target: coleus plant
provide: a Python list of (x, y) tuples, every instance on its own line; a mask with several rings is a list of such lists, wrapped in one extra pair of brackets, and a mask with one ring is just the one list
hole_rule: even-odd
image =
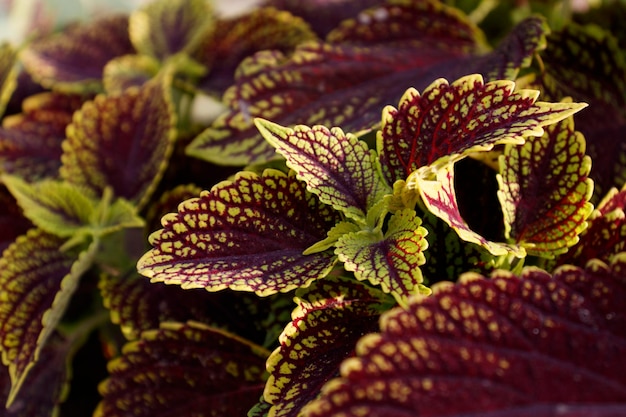
[[(622, 38), (588, 23), (592, 16), (600, 25), (621, 6), (609, 4), (591, 13), (563, 15), (559, 2), (530, 2), (526, 8), (477, 1), (455, 6), (434, 0), (303, 2), (269, 0), (248, 14), (226, 20), (215, 13), (209, 3), (200, 0), (156, 1), (126, 16), (108, 16), (33, 40), (18, 51), (4, 45), (0, 54), (1, 87), (2, 253), (0, 260), (0, 392), (7, 416), (93, 415), (98, 416), (240, 415), (261, 416), (373, 415), (475, 416), (614, 416), (626, 414), (626, 258), (624, 113), (626, 65)], [(193, 100), (208, 94), (223, 104), (223, 112), (207, 125), (192, 118)], [(98, 383), (97, 399), (81, 408), (80, 399), (93, 394)]]

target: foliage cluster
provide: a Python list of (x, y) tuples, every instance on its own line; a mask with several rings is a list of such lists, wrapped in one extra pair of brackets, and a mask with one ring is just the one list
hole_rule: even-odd
[[(607, 0), (585, 12), (572, 11), (568, 1), (517, 2), (413, 0), (268, 0), (247, 14), (225, 20), (204, 0), (157, 0), (128, 15), (106, 16), (31, 40), (18, 49), (5, 44), (0, 51), (0, 171), (0, 249), (0, 396), (6, 416), (329, 416), (626, 416), (626, 110), (626, 39), (621, 22), (625, 7)], [(194, 108), (208, 96), (222, 105), (220, 114), (208, 122), (194, 117)]]

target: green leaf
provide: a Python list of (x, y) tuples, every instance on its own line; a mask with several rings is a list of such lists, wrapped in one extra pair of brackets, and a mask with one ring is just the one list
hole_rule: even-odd
[(338, 373), (340, 363), (352, 354), (357, 340), (364, 334), (375, 331), (378, 327), (378, 319), (382, 311), (386, 309), (385, 296), (378, 290), (346, 278), (347, 279), (317, 281), (304, 291), (300, 291), (295, 300), (297, 307), (292, 314), (292, 319), (279, 337), (280, 345), (270, 356), (267, 361), (267, 369), (270, 375), (264, 391), (264, 400), (273, 405), (269, 415), (276, 416), (296, 416), (301, 407), (318, 395), (322, 385)]
[(7, 105), (13, 93), (17, 86), (18, 71), (17, 60), (17, 53), (10, 44), (4, 43), (0, 46), (0, 117), (3, 116)]
[(53, 180), (44, 180), (36, 183), (30, 184), (15, 176), (3, 175), (2, 180), (23, 210), (25, 216), (41, 229), (60, 237), (70, 237), (82, 230), (91, 223), (92, 216), (96, 209), (96, 203), (94, 199), (89, 197), (81, 188), (69, 183)]
[(66, 308), (82, 274), (91, 266), (98, 245), (94, 241), (88, 248), (79, 253), (61, 251), (65, 239), (47, 233), (40, 229), (32, 229), (25, 235), (20, 237), (5, 251), (0, 259), (0, 350), (2, 350), (2, 363), (8, 366), (12, 386), (8, 399), (9, 406), (13, 401), (22, 387), (29, 372), (38, 360), (42, 348), (58, 323)]
[(103, 83), (105, 91), (109, 94), (114, 94), (119, 93), (133, 86), (141, 86), (157, 75), (161, 67), (161, 63), (152, 57), (147, 55), (124, 55), (113, 59), (106, 64), (103, 71)]
[(268, 295), (278, 292), (285, 292), (309, 283), (328, 274), (337, 259), (328, 251), (307, 256), (301, 253), (307, 248), (325, 237), (327, 231), (341, 220), (339, 213), (320, 203), (316, 197), (306, 191), (304, 183), (297, 180), (292, 170), (288, 175), (276, 170), (266, 170), (261, 176), (251, 172), (239, 172), (234, 180), (218, 184), (210, 191), (203, 191), (199, 198), (184, 201), (178, 208), (178, 213), (168, 214), (162, 219), (163, 229), (150, 235), (150, 243), (155, 247), (138, 261), (139, 272), (157, 282), (180, 285), (184, 288), (204, 288), (213, 291), (229, 288), (242, 291), (253, 291), (260, 295)]
[(307, 189), (318, 196), (322, 202), (342, 211), (347, 217), (363, 222), (369, 209), (390, 191), (378, 174), (375, 163), (375, 153), (369, 150), (367, 144), (351, 134), (344, 134), (340, 128), (329, 129), (323, 126), (315, 126), (311, 128), (304, 126), (296, 126), (293, 130), (261, 119), (257, 119), (255, 123), (264, 137), (287, 161), (287, 166), (294, 170), (307, 185)]
[(96, 195), (102, 195), (107, 187), (112, 187), (115, 197), (121, 197), (135, 204), (139, 207), (146, 203), (164, 172), (176, 137), (176, 119), (169, 95), (169, 78), (166, 76), (155, 79), (139, 88), (131, 88), (117, 95), (99, 95), (92, 101), (85, 103), (81, 109), (75, 113), (72, 123), (67, 127), (67, 138), (63, 145), (62, 166), (60, 170), (60, 176), (69, 182), (91, 190)]
[(430, 289), (422, 285), (423, 277), (419, 267), (425, 263), (424, 252), (428, 246), (425, 237), (427, 231), (421, 226), (421, 219), (417, 217), (415, 211), (410, 209), (405, 209), (395, 213), (389, 221), (387, 229), (384, 233), (379, 230), (364, 230), (342, 236), (337, 243), (336, 250), (339, 260), (343, 262), (346, 270), (353, 271), (357, 280), (368, 280), (371, 284), (380, 286), (385, 293), (390, 293), (400, 301), (405, 300), (409, 295), (421, 293), (426, 294), (430, 293)]
[(207, 30), (212, 29), (214, 25), (214, 14), (209, 2), (205, 0), (156, 0), (133, 12), (130, 17), (129, 24), (130, 39), (139, 53), (151, 56), (161, 61), (180, 52), (189, 53), (196, 48)]
[(585, 140), (580, 132), (575, 131), (573, 119), (569, 118), (557, 124), (548, 127), (543, 137), (530, 139), (522, 147), (507, 146), (500, 159), (501, 173), (498, 177), (500, 188), (498, 194), (503, 208), (506, 236), (524, 247), (529, 254), (550, 258), (564, 252), (578, 241), (578, 236), (587, 226), (586, 220), (594, 209), (589, 201), (593, 192), (593, 182), (588, 177), (591, 167), (591, 159), (585, 153)]
[(461, 78), (450, 84), (445, 79), (438, 79), (425, 89), (421, 95), (413, 88), (408, 89), (400, 100), (398, 109), (388, 106), (383, 110), (382, 125), (377, 142), (383, 173), (389, 184), (405, 179), (417, 169), (428, 166), (438, 169), (465, 156), (470, 152), (491, 150), (495, 145), (504, 143), (521, 144), (526, 136), (542, 136), (544, 126), (561, 120), (585, 107), (585, 104), (571, 103), (545, 103), (536, 101), (540, 92), (533, 90), (515, 90), (515, 82), (502, 80), (484, 83), (481, 75), (469, 75)]
[(231, 334), (196, 323), (181, 324), (169, 322), (161, 324), (160, 328), (144, 332), (140, 340), (129, 343), (123, 347), (122, 356), (108, 363), (109, 378), (98, 387), (103, 399), (94, 413), (94, 417), (115, 417), (127, 416), (137, 410), (155, 417), (178, 416), (243, 416), (258, 400), (264, 385), (265, 361), (270, 352), (258, 346)]

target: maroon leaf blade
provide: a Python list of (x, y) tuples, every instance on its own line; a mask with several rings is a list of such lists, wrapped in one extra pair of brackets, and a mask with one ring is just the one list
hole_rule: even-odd
[(342, 378), (327, 383), (320, 398), (305, 408), (303, 416), (319, 415), (432, 416), (528, 415), (551, 416), (562, 407), (576, 417), (578, 410), (597, 411), (600, 416), (614, 415), (609, 410), (626, 410), (626, 365), (622, 359), (626, 351), (626, 274), (626, 254), (622, 253), (614, 258), (610, 266), (598, 261), (591, 262), (585, 269), (569, 266), (561, 267), (552, 275), (535, 268), (529, 268), (519, 277), (501, 271), (488, 279), (478, 276), (467, 276), (458, 284), (440, 285), (431, 297), (414, 299), (406, 310), (396, 309), (381, 318), (381, 333), (364, 337), (357, 345), (357, 357), (342, 363)]
[(144, 255), (138, 264), (139, 272), (155, 281), (180, 285), (184, 288), (205, 288), (212, 291), (228, 288), (245, 291), (252, 291), (262, 295), (285, 292), (325, 276), (336, 261), (331, 250), (306, 256), (301, 253), (313, 244), (324, 239), (328, 230), (341, 220), (340, 215), (329, 207), (324, 205), (305, 189), (305, 184), (297, 180), (293, 171), (288, 174), (275, 170), (266, 170), (261, 176), (248, 171), (239, 173), (234, 180), (219, 184), (210, 191), (203, 192), (199, 198), (188, 200), (179, 206), (178, 213), (165, 216), (162, 221), (164, 228), (149, 237), (154, 249)]
[(22, 211), (14, 197), (10, 193), (6, 187), (2, 186), (0, 189), (0, 253), (2, 253), (15, 239), (24, 234), (33, 227), (32, 223), (24, 216)]
[(161, 416), (176, 415), (186, 416), (243, 415), (258, 401), (264, 385), (265, 360), (269, 354), (266, 350), (231, 334), (196, 323), (181, 324), (164, 322), (159, 329), (144, 332), (141, 339), (125, 345), (122, 356), (111, 361), (108, 366), (110, 377), (98, 387), (104, 398), (94, 413), (96, 417), (107, 417), (126, 416), (138, 409), (142, 410), (141, 415)]

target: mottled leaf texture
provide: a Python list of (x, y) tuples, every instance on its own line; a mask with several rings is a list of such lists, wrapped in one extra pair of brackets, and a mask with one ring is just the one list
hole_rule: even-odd
[(356, 342), (362, 335), (376, 331), (378, 327), (378, 319), (385, 306), (385, 297), (381, 292), (353, 280), (343, 279), (337, 281), (329, 280), (317, 281), (295, 299), (298, 306), (292, 313), (292, 320), (279, 337), (280, 345), (267, 360), (267, 369), (270, 375), (264, 391), (264, 399), (273, 405), (269, 415), (276, 416), (296, 416), (302, 407), (317, 396), (324, 383), (338, 375), (341, 362), (353, 354)]
[(82, 25), (72, 25), (59, 34), (34, 41), (22, 52), (21, 57), (24, 66), (34, 79), (45, 87), (59, 91), (72, 92), (99, 91), (102, 89), (101, 81), (103, 69), (107, 62), (116, 57), (135, 52), (128, 37), (128, 18), (124, 16), (107, 16)]
[(369, 209), (391, 190), (385, 185), (376, 168), (374, 152), (369, 150), (367, 144), (351, 134), (345, 134), (339, 127), (329, 129), (323, 126), (315, 126), (311, 128), (301, 125), (291, 129), (257, 118), (256, 125), (265, 138), (287, 160), (287, 165), (297, 173), (299, 178), (307, 184), (307, 189), (318, 196), (323, 203), (328, 204), (341, 211), (350, 218), (363, 221)]
[[(187, 150), (190, 155), (221, 164), (236, 165), (262, 161), (276, 157), (273, 148), (266, 143), (252, 124), (254, 117), (260, 117), (287, 126), (300, 124), (309, 125), (341, 126), (344, 131), (358, 132), (370, 129), (380, 123), (380, 108), (389, 103), (397, 103), (409, 85), (419, 90), (427, 87), (438, 77), (453, 80), (465, 75), (478, 73), (489, 76), (489, 80), (516, 76), (518, 68), (542, 46), (542, 37), (536, 34), (546, 29), (542, 19), (529, 19), (524, 21), (492, 52), (484, 54), (478, 29), (456, 10), (431, 1), (418, 1), (403, 6), (387, 5), (389, 18), (377, 23), (379, 29), (375, 38), (371, 42), (303, 43), (288, 58), (275, 50), (258, 53), (243, 62), (238, 69), (234, 85), (224, 94), (224, 101), (230, 108), (192, 142)], [(397, 16), (404, 16), (399, 20), (410, 26), (399, 29), (394, 26)], [(388, 32), (383, 31), (379, 24), (388, 24)], [(529, 42), (527, 28), (534, 34)]]
[(40, 352), (65, 310), (82, 274), (90, 267), (97, 247), (95, 243), (81, 253), (59, 250), (66, 240), (47, 233), (39, 229), (31, 229), (27, 234), (20, 237), (5, 251), (0, 259), (0, 337), (3, 364), (8, 366), (12, 386), (8, 399), (9, 405), (15, 399), (29, 372), (39, 358)]
[(565, 265), (551, 274), (536, 268), (526, 269), (519, 278), (506, 271), (495, 273), (490, 280), (477, 275), (466, 276), (456, 285), (448, 283), (435, 288), (432, 297), (413, 299), (407, 309), (396, 309), (381, 317), (381, 333), (365, 336), (357, 344), (357, 357), (342, 363), (340, 379), (333, 380), (324, 387), (321, 397), (306, 408), (303, 416), (442, 416), (453, 417), (556, 416), (578, 417), (587, 416), (615, 417), (626, 413), (626, 363), (623, 359), (626, 352), (626, 253), (620, 253), (609, 266), (596, 259), (584, 269)]
[(99, 386), (103, 399), (94, 413), (94, 417), (148, 416), (152, 417), (181, 416), (243, 416), (257, 402), (264, 386), (265, 361), (269, 353), (264, 349), (231, 334), (196, 323), (180, 324), (170, 322), (162, 324), (161, 328), (144, 332), (141, 339), (124, 346), (122, 356), (108, 363), (110, 377)]
[(220, 183), (210, 191), (204, 191), (199, 198), (188, 200), (180, 205), (177, 213), (167, 215), (162, 219), (163, 229), (149, 236), (154, 249), (142, 256), (138, 264), (139, 272), (155, 281), (180, 285), (184, 288), (205, 288), (211, 292), (227, 288), (244, 291), (255, 291), (259, 296), (289, 291), (326, 275), (335, 263), (335, 257), (328, 251), (306, 256), (301, 253), (311, 245), (325, 238), (327, 231), (342, 219), (337, 212), (319, 202), (315, 196), (306, 191), (304, 183), (297, 180), (292, 170), (288, 175), (276, 170), (266, 170), (261, 176), (251, 172), (241, 172), (231, 181)]
[(429, 211), (434, 215), (444, 221), (453, 229), (458, 233), (459, 237), (467, 242), (471, 242), (483, 247), (495, 256), (503, 255), (510, 253), (520, 256), (525, 256), (525, 250), (517, 245), (512, 245), (504, 243), (491, 241), (472, 230), (463, 218), (458, 205), (454, 184), (454, 172), (452, 164), (447, 166), (436, 172), (436, 178), (430, 178), (420, 175), (420, 171), (416, 171), (407, 182), (409, 189), (418, 189), (422, 200)]
[(498, 194), (502, 204), (504, 216), (506, 237), (523, 246), (529, 254), (550, 258), (564, 252), (578, 241), (578, 236), (587, 226), (586, 220), (594, 208), (589, 201), (593, 192), (593, 182), (588, 177), (591, 167), (591, 159), (585, 153), (585, 140), (580, 132), (575, 131), (573, 119), (569, 118), (547, 128), (543, 137), (529, 139), (523, 146), (507, 146), (500, 159), (501, 173), (498, 177), (500, 188)]
[(139, 88), (131, 88), (118, 95), (100, 95), (88, 102), (74, 115), (72, 123), (67, 127), (67, 140), (63, 142), (62, 166), (60, 171), (61, 177), (72, 183), (92, 190), (95, 195), (102, 195), (106, 187), (111, 187), (116, 197), (122, 197), (140, 206), (149, 198), (162, 175), (172, 150), (176, 134), (174, 109), (169, 98), (169, 83), (159, 77)]
[(591, 214), (588, 220), (588, 227), (580, 236), (580, 241), (566, 253), (558, 258), (558, 264), (574, 264), (582, 267), (590, 260), (596, 258), (607, 262), (615, 254), (626, 251), (626, 184), (621, 191), (612, 188)]
[(354, 272), (357, 279), (362, 280), (368, 280), (371, 284), (380, 286), (385, 293), (390, 293), (399, 300), (403, 300), (410, 295), (420, 293), (427, 294), (431, 291), (422, 284), (423, 278), (419, 267), (425, 263), (424, 252), (428, 246), (425, 237), (427, 231), (421, 226), (421, 220), (412, 209), (404, 209), (395, 213), (389, 221), (387, 229), (384, 233), (379, 230), (364, 230), (347, 234), (339, 239), (336, 246), (336, 251), (340, 261), (344, 262), (346, 270)]
[(470, 75), (459, 79), (449, 84), (445, 79), (438, 79), (425, 89), (421, 95), (413, 88), (408, 89), (400, 100), (398, 109), (388, 106), (383, 110), (382, 126), (377, 143), (383, 172), (389, 184), (406, 179), (413, 171), (429, 165), (439, 167), (472, 151), (491, 150), (496, 144), (509, 143), (521, 144), (526, 136), (540, 136), (543, 132), (542, 126), (559, 121), (583, 108), (585, 104), (536, 102), (539, 92), (534, 90), (515, 90), (515, 82), (502, 80), (485, 83), (481, 75)]
[(10, 44), (5, 43), (0, 46), (0, 117), (3, 115), (10, 98), (17, 86), (18, 71), (17, 62), (17, 53)]
[(3, 175), (2, 180), (14, 197), (28, 219), (41, 229), (60, 237), (70, 237), (90, 224), (96, 208), (96, 201), (87, 196), (77, 187), (69, 183), (51, 180), (46, 180), (36, 183), (30, 184), (17, 177)]
[(213, 9), (206, 0), (156, 0), (144, 6), (140, 9), (132, 13), (129, 22), (129, 32), (131, 40), (138, 52), (161, 60), (180, 52), (190, 53), (198, 44), (207, 29), (213, 26), (214, 22)]

